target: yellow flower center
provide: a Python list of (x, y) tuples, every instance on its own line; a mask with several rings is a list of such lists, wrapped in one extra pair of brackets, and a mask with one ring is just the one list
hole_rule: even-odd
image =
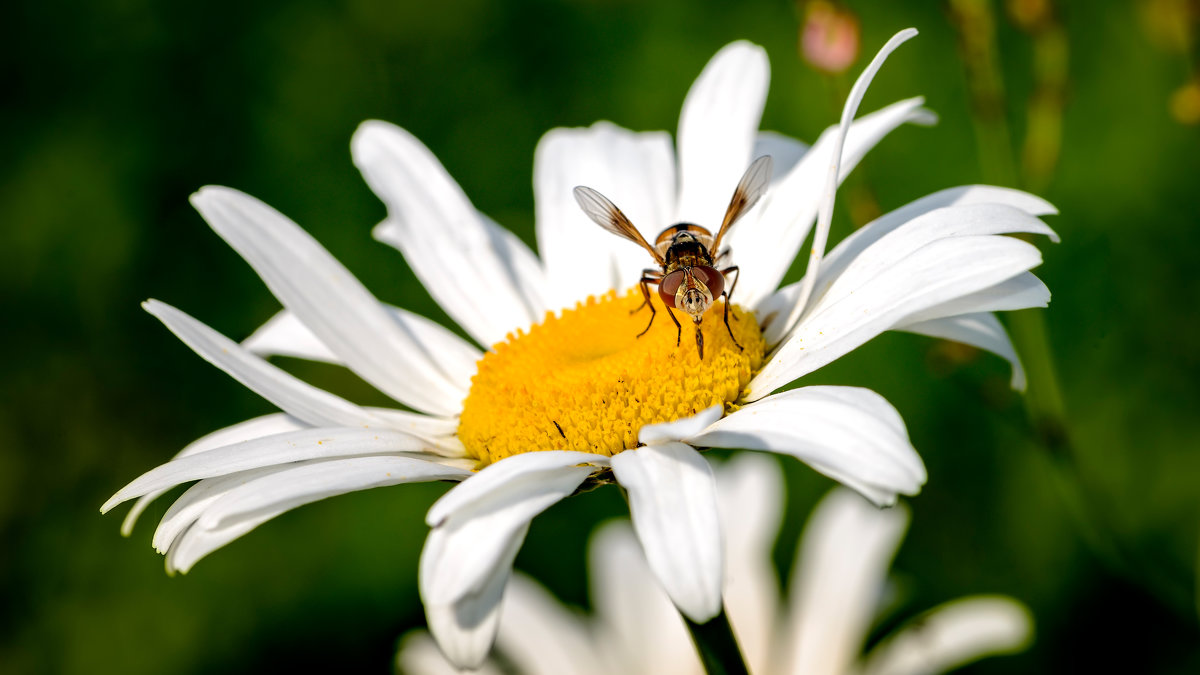
[(731, 341), (722, 319), (723, 303), (713, 304), (703, 319), (704, 359), (699, 358), (692, 322), (684, 312), (674, 311), (682, 326), (677, 347), (677, 330), (657, 296), (652, 297), (658, 313), (650, 330), (638, 338), (651, 316), (648, 308), (635, 311), (643, 300), (639, 291), (631, 290), (620, 296), (611, 291), (599, 299), (593, 297), (556, 317), (550, 312), (542, 323), (510, 336), (480, 360), (460, 421), (458, 435), (470, 455), (485, 465), (518, 453), (543, 450), (573, 450), (612, 455), (636, 446), (640, 427), (690, 416), (713, 405), (733, 403), (761, 364), (765, 345), (753, 314), (734, 305), (730, 307), (730, 327), (741, 350)]

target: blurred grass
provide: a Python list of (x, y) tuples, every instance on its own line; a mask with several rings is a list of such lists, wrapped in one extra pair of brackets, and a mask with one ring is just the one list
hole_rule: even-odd
[[(415, 591), (415, 560), (425, 533), (422, 514), (444, 487), (413, 486), (346, 496), (289, 513), (205, 560), (187, 577), (168, 578), (148, 543), (161, 503), (127, 541), (118, 536), (119, 513), (101, 518), (95, 509), (117, 488), (201, 434), (271, 408), (190, 353), (137, 306), (149, 295), (173, 303), (231, 336), (244, 336), (278, 308), (260, 281), (191, 211), (186, 196), (205, 183), (227, 184), (254, 194), (300, 222), (383, 299), (446, 321), (394, 251), (368, 238), (384, 211), (349, 161), (348, 139), (360, 120), (375, 117), (401, 124), (430, 146), (479, 207), (532, 243), (531, 160), (544, 130), (606, 118), (636, 129), (674, 129), (682, 97), (707, 58), (732, 38), (764, 44), (772, 60), (772, 86), (763, 126), (811, 141), (833, 118), (828, 84), (796, 58), (796, 9), (787, 3), (456, 1), (428, 5), (372, 1), (183, 5), (124, 0), (81, 5), (21, 3), (0, 26), (3, 161), (0, 165), (0, 307), (5, 317), (0, 443), (0, 673), (229, 673), (311, 667), (351, 671), (387, 668), (396, 636), (423, 620)], [(908, 335), (886, 335), (809, 379), (874, 387), (900, 408), (931, 475), (896, 567), (912, 613), (967, 592), (1005, 592), (1032, 605), (1039, 639), (1028, 654), (976, 665), (973, 672), (1053, 672), (1111, 667), (1125, 656), (1142, 672), (1185, 673), (1200, 669), (1194, 602), (1200, 466), (1197, 276), (1200, 134), (1168, 116), (1169, 95), (1191, 75), (1190, 57), (1156, 47), (1134, 2), (1066, 6), (1062, 19), (1071, 51), (1060, 164), (1043, 193), (1063, 214), (1049, 220), (1065, 241), (1041, 245), (1047, 262), (1038, 272), (1055, 294), (1046, 318), (1076, 453), (1071, 473), (1063, 474), (1035, 441), (1000, 361)], [(935, 129), (902, 128), (866, 158), (858, 173), (886, 211), (941, 187), (983, 181), (954, 28), (940, 3), (851, 2), (863, 20), (863, 50), (870, 52), (896, 30), (914, 24), (923, 35), (892, 57), (867, 98), (863, 110), (922, 93), (942, 120)], [(585, 603), (583, 545), (594, 522), (625, 511), (617, 494), (601, 490), (554, 507), (536, 522), (517, 562), (571, 601)], [(1000, 17), (996, 44), (1008, 96), (1004, 113), (1016, 140), (1026, 136), (1024, 102), (1036, 87), (1029, 37)], [(828, 482), (799, 465), (788, 465), (792, 500), (780, 562), (790, 555), (799, 525)], [(383, 398), (337, 369), (286, 362), (296, 373), (363, 403)], [(846, 205), (839, 204), (832, 241), (850, 231)]]

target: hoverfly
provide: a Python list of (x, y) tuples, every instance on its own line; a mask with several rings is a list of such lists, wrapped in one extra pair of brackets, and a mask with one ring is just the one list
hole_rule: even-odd
[(741, 350), (729, 325), (729, 302), (738, 278), (734, 276), (729, 289), (725, 291), (726, 275), (739, 275), (739, 266), (717, 267), (728, 258), (729, 251), (720, 249), (722, 240), (731, 226), (755, 205), (767, 189), (772, 171), (771, 156), (761, 156), (751, 164), (738, 183), (715, 238), (707, 228), (691, 223), (679, 223), (662, 230), (652, 247), (626, 216), (611, 201), (595, 190), (584, 186), (574, 187), (574, 195), (582, 210), (603, 229), (640, 245), (648, 251), (661, 268), (645, 268), (639, 284), (644, 300), (634, 313), (649, 305), (651, 315), (649, 324), (637, 337), (644, 335), (652, 325), (657, 312), (650, 300), (649, 285), (655, 284), (670, 317), (677, 327), (677, 347), (680, 343), (682, 327), (671, 308), (681, 309), (691, 317), (694, 323), (699, 356), (702, 360), (704, 343), (701, 327), (702, 317), (717, 297), (724, 296), (724, 322), (733, 344)]

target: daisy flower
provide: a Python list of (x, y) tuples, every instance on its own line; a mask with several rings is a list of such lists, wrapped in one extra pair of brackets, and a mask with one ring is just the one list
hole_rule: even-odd
[[(725, 602), (752, 672), (761, 675), (934, 675), (990, 655), (1013, 653), (1026, 647), (1033, 634), (1028, 608), (1007, 596), (982, 595), (955, 599), (911, 618), (862, 655), (871, 626), (896, 602), (887, 582), (888, 569), (907, 528), (908, 515), (903, 506), (882, 511), (848, 490), (836, 487), (813, 510), (795, 553), (787, 594), (782, 594), (771, 554), (781, 523), (784, 485), (777, 463), (763, 455), (743, 454), (714, 467), (722, 523), (728, 526)], [(592, 537), (589, 553), (591, 616), (564, 605), (533, 580), (518, 573), (511, 582), (502, 606), (496, 650), (512, 668), (503, 670), (493, 658), (482, 664), (480, 675), (515, 671), (527, 675), (701, 675), (705, 672), (678, 614), (650, 571), (634, 534), (626, 521), (606, 522)], [(396, 664), (407, 675), (446, 675), (459, 672), (439, 651), (427, 632), (419, 629), (403, 636)]]
[[(170, 570), (187, 571), (197, 560), (289, 509), (344, 492), (417, 481), (462, 481), (427, 512), (431, 531), (421, 554), (419, 585), (431, 629), (449, 658), (463, 666), (481, 663), (494, 638), (501, 595), (532, 517), (589, 483), (618, 482), (628, 495), (632, 519), (650, 566), (679, 610), (698, 624), (720, 614), (723, 559), (713, 476), (699, 449), (729, 446), (791, 455), (883, 506), (918, 492), (927, 477), (897, 411), (877, 394), (861, 388), (819, 386), (772, 393), (887, 330), (906, 330), (967, 342), (1012, 360), (1016, 385), (1023, 381), (1013, 348), (992, 311), (1046, 305), (1049, 293), (1029, 271), (1042, 260), (1036, 247), (1002, 233), (1053, 233), (1035, 216), (1054, 212), (1043, 200), (1020, 192), (984, 186), (957, 187), (922, 198), (865, 226), (824, 256), (836, 184), (884, 135), (906, 122), (932, 122), (920, 99), (902, 101), (855, 120), (858, 104), (887, 55), (916, 31), (894, 36), (855, 83), (841, 119), (811, 146), (757, 128), (767, 89), (768, 65), (761, 47), (733, 42), (713, 57), (687, 95), (680, 118), (676, 154), (666, 133), (634, 133), (603, 122), (587, 129), (554, 129), (538, 144), (534, 172), (539, 259), (517, 237), (477, 211), (428, 149), (401, 128), (375, 121), (364, 123), (352, 138), (353, 159), (389, 211), (374, 235), (397, 248), (436, 301), (486, 352), (438, 324), (378, 300), (295, 222), (248, 195), (226, 187), (203, 187), (191, 200), (211, 227), (255, 269), (285, 309), (240, 345), (165, 303), (150, 299), (144, 307), (198, 353), (283, 411), (216, 431), (119, 490), (101, 510), (138, 497), (124, 525), (126, 533), (150, 500), (177, 485), (197, 480), (168, 510), (152, 538)], [(646, 318), (633, 289), (647, 254), (591, 223), (572, 198), (572, 187), (586, 184), (610, 197), (649, 235), (677, 221), (710, 223), (720, 217), (752, 156), (772, 155), (777, 173), (765, 195), (726, 238), (741, 268), (728, 332), (714, 310), (704, 324), (705, 358), (664, 320), (638, 338)], [(273, 353), (340, 363), (410, 410), (363, 407), (304, 383), (263, 358)], [(814, 231), (806, 278), (782, 289), (778, 286), (810, 229)]]

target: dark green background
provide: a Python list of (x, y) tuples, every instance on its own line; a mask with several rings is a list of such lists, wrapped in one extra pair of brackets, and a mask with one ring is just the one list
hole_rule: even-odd
[[(834, 88), (796, 57), (797, 9), (790, 3), (469, 1), (426, 3), (164, 3), (113, 1), (19, 3), (0, 22), (0, 294), (3, 387), (0, 424), (0, 673), (229, 673), (316, 667), (386, 672), (398, 634), (424, 621), (415, 590), (415, 562), (426, 532), (422, 515), (444, 486), (398, 487), (345, 496), (291, 512), (205, 560), (186, 577), (168, 578), (148, 539), (168, 500), (155, 505), (130, 540), (118, 536), (121, 513), (100, 517), (96, 508), (116, 489), (202, 434), (272, 408), (197, 357), (137, 306), (147, 296), (173, 303), (231, 336), (244, 337), (278, 308), (255, 274), (207, 228), (185, 199), (204, 183), (227, 184), (257, 195), (304, 225), (381, 298), (446, 321), (394, 251), (368, 237), (385, 212), (350, 162), (348, 141), (359, 121), (381, 117), (411, 130), (435, 152), (479, 207), (532, 243), (531, 154), (544, 130), (607, 118), (634, 129), (675, 129), (680, 102), (697, 73), (722, 44), (743, 37), (765, 46), (773, 62), (764, 126), (810, 141), (836, 117)], [(1044, 244), (1046, 263), (1038, 272), (1055, 294), (1046, 319), (1066, 401), (1072, 446), (1052, 451), (1034, 442), (1019, 398), (1006, 390), (1007, 368), (995, 357), (962, 358), (929, 339), (889, 333), (804, 381), (870, 385), (899, 408), (929, 469), (929, 484), (911, 503), (915, 521), (894, 568), (904, 594), (893, 620), (966, 593), (1002, 591), (1027, 602), (1037, 616), (1037, 643), (1026, 654), (979, 664), (975, 672), (1059, 672), (1128, 665), (1135, 672), (1187, 673), (1200, 671), (1195, 594), (1200, 470), (1198, 277), (1200, 133), (1170, 119), (1167, 98), (1189, 75), (1187, 57), (1156, 48), (1133, 2), (1073, 2), (1059, 8), (1070, 39), (1071, 63), (1061, 165), (1044, 195), (1060, 208), (1061, 245)], [(886, 210), (943, 187), (982, 181), (954, 30), (943, 4), (856, 1), (868, 54), (901, 27), (923, 31), (889, 61), (864, 103), (864, 111), (920, 93), (943, 119), (935, 129), (901, 128), (871, 153), (858, 171)], [(537, 519), (518, 562), (569, 601), (585, 603), (583, 549), (591, 525), (626, 508), (611, 488), (566, 501)], [(1024, 102), (1031, 88), (1029, 38), (999, 15), (998, 36), (1015, 140), (1023, 138)], [(792, 461), (788, 526), (777, 554), (786, 564), (807, 509), (830, 483)], [(362, 403), (383, 402), (381, 396), (338, 369), (286, 361), (287, 368)], [(835, 219), (835, 241), (852, 227), (843, 202)]]

